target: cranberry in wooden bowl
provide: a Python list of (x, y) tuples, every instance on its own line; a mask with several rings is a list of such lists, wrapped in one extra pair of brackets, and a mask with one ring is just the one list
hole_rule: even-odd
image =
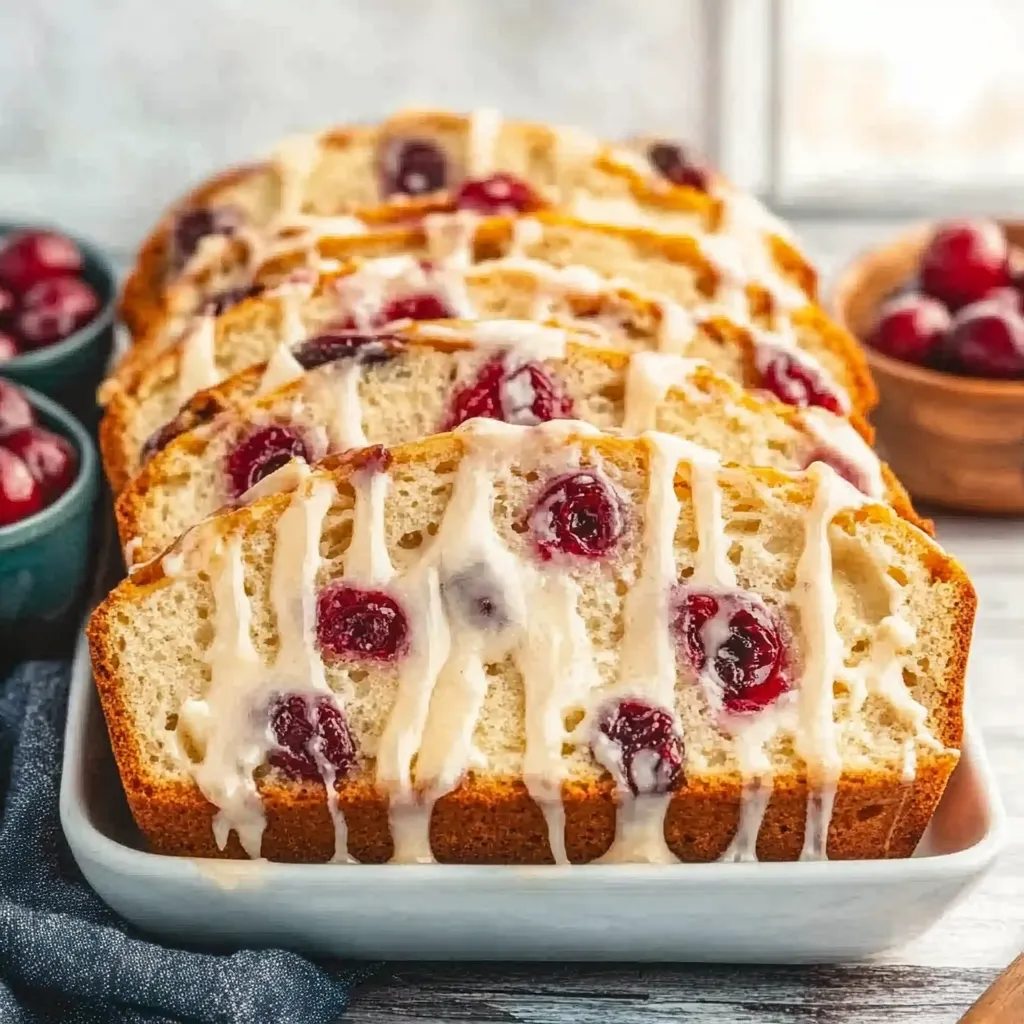
[(917, 227), (855, 260), (840, 276), (833, 299), (838, 320), (862, 341), (880, 394), (880, 404), (873, 416), (882, 453), (915, 498), (966, 511), (1024, 515), (1024, 222), (967, 218)]
[(104, 372), (112, 348), (116, 273), (105, 257), (93, 246), (58, 229), (35, 225), (28, 226), (0, 223), (0, 373), (42, 392), (72, 409), (79, 417), (91, 421), (95, 409), (94, 391)]
[(0, 377), (0, 653), (3, 664), (29, 656), (56, 657), (73, 634), (82, 610), (76, 605), (85, 583), (93, 546), (91, 533), (98, 482), (98, 464), (92, 440), (82, 425), (59, 405), (39, 393)]

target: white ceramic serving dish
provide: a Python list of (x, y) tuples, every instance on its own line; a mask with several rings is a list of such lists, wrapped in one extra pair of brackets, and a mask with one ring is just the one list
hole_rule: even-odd
[(104, 901), (138, 927), (163, 938), (195, 944), (278, 945), (321, 954), (364, 958), (784, 962), (826, 962), (863, 957), (907, 942), (927, 929), (986, 872), (1002, 842), (1005, 815), (976, 730), (968, 729), (963, 756), (916, 856), (908, 860), (806, 863), (646, 865), (561, 867), (301, 865), (174, 858), (147, 853), (131, 819), (112, 756), (83, 641), (78, 648), (71, 689), (60, 800), (62, 826), (79, 868)]

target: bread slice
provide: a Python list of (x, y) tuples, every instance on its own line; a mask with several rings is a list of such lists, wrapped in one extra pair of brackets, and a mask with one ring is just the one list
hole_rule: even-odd
[[(202, 280), (225, 248), (240, 241), (250, 261), (281, 244), (333, 231), (360, 232), (380, 222), (476, 203), (461, 186), (501, 173), (517, 184), (517, 195), (505, 199), (517, 211), (559, 208), (587, 220), (652, 226), (658, 229), (727, 233), (742, 239), (751, 252), (782, 254), (785, 262), (797, 266), (811, 296), (816, 285), (813, 272), (794, 244), (788, 230), (752, 197), (737, 191), (719, 176), (703, 170), (687, 184), (673, 184), (650, 158), (652, 138), (611, 147), (578, 130), (503, 119), (493, 110), (470, 115), (408, 110), (378, 125), (329, 129), (320, 134), (283, 140), (269, 160), (226, 171), (198, 187), (167, 213), (145, 243), (122, 297), (121, 314), (134, 334), (144, 334), (167, 310), (165, 289), (172, 280)], [(416, 187), (416, 196), (398, 190), (387, 168), (405, 142), (437, 147), (444, 179), (422, 175), (402, 184)], [(203, 217), (211, 234), (199, 239)], [(442, 185), (433, 192), (424, 185)]]
[(976, 599), (959, 564), (889, 508), (866, 500), (822, 463), (798, 474), (720, 466), (713, 455), (672, 437), (610, 438), (565, 422), (525, 428), (476, 419), (458, 431), (394, 449), (372, 448), (328, 460), (292, 490), (202, 522), (165, 555), (120, 584), (93, 614), (88, 629), (93, 667), (121, 777), (137, 824), (157, 853), (309, 861), (551, 862), (904, 857), (912, 853), (957, 760), (962, 734), (963, 681)]
[(580, 332), (515, 320), (449, 325), (411, 324), (382, 339), (365, 340), (357, 347), (342, 335), (334, 346), (300, 352), (308, 369), (287, 354), (250, 368), (195, 398), (179, 418), (184, 432), (173, 438), (174, 428), (161, 432), (163, 445), (121, 493), (116, 504), (119, 531), (131, 564), (155, 557), (189, 527), (226, 504), (241, 500), (292, 456), (311, 462), (329, 453), (367, 444), (392, 445), (414, 441), (458, 423), (467, 413), (496, 415), (510, 422), (529, 423), (566, 415), (599, 427), (635, 434), (651, 428), (675, 434), (718, 452), (725, 461), (793, 470), (827, 460), (866, 495), (887, 501), (919, 525), (903, 489), (849, 422), (822, 409), (800, 409), (753, 395), (703, 362), (669, 354), (615, 352), (581, 344)]
[[(140, 358), (121, 371), (106, 392), (107, 410), (102, 435), (108, 476), (118, 490), (138, 466), (131, 456), (124, 462), (118, 448), (137, 453), (142, 442), (172, 417), (192, 393), (269, 356), (280, 341), (295, 342), (350, 317), (353, 306), (369, 312), (363, 320), (373, 323), (392, 297), (411, 294), (439, 294), (457, 313), (479, 317), (542, 317), (570, 323), (585, 321), (602, 327), (601, 345), (668, 350), (702, 358), (751, 387), (765, 383), (793, 401), (807, 400), (807, 389), (786, 384), (798, 373), (810, 380), (833, 409), (867, 411), (876, 396), (862, 353), (854, 340), (833, 325), (818, 307), (806, 306), (774, 331), (737, 323), (703, 295), (698, 283), (712, 272), (696, 258), (688, 239), (656, 236), (588, 226), (562, 220), (540, 223), (541, 239), (527, 256), (509, 255), (520, 222), (500, 219), (479, 226), (475, 260), (438, 261), (426, 275), (418, 260), (431, 254), (426, 233), (419, 230), (379, 233), (346, 255), (367, 258), (363, 263), (346, 259), (344, 271), (319, 275), (314, 284), (287, 281), (300, 267), (290, 264), (269, 269), (271, 292), (243, 302), (217, 318), (215, 330), (209, 318), (197, 321), (186, 336), (163, 353), (158, 342), (137, 347), (155, 353), (152, 359)], [(762, 320), (770, 323), (767, 298), (750, 289)], [(639, 278), (649, 288), (637, 290), (622, 275)]]

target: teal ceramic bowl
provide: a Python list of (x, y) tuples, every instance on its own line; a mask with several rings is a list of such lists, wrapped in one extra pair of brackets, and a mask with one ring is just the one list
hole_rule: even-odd
[(105, 372), (112, 349), (117, 290), (117, 273), (110, 261), (91, 243), (51, 225), (0, 222), (0, 238), (16, 230), (55, 230), (67, 236), (79, 247), (83, 257), (83, 279), (94, 289), (100, 300), (100, 310), (94, 319), (65, 339), (50, 346), (22, 353), (0, 365), (0, 374), (55, 399), (92, 427), (97, 417), (95, 399), (96, 390)]
[(93, 441), (81, 424), (58, 404), (32, 389), (23, 388), (40, 424), (71, 441), (79, 456), (79, 473), (69, 489), (50, 506), (20, 522), (0, 528), (0, 650), (5, 660), (28, 656), (58, 656), (79, 617), (79, 602), (91, 567), (94, 544), (92, 528), (99, 485), (98, 459)]

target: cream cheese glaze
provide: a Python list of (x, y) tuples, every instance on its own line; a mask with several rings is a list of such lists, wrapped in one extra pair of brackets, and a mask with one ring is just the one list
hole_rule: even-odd
[[(566, 863), (562, 786), (568, 774), (562, 745), (580, 741), (582, 726), (567, 734), (564, 715), (580, 707), (589, 726), (610, 697), (638, 697), (674, 712), (680, 675), (670, 626), (672, 590), (677, 581), (675, 537), (681, 506), (676, 480), (679, 464), (686, 464), (697, 539), (691, 584), (711, 590), (736, 586), (723, 507), (723, 473), (716, 454), (677, 438), (648, 431), (641, 436), (650, 458), (637, 576), (626, 596), (617, 678), (605, 684), (580, 607), (581, 584), (559, 568), (525, 557), (506, 542), (495, 527), (495, 485), (507, 472), (535, 467), (556, 475), (580, 466), (579, 434), (596, 432), (578, 423), (557, 420), (531, 429), (478, 419), (459, 429), (465, 448), (454, 476), (452, 493), (435, 534), (400, 573), (391, 562), (384, 528), (389, 474), (365, 468), (353, 474), (352, 540), (344, 560), (343, 579), (387, 589), (408, 609), (410, 646), (398, 665), (398, 690), (376, 751), (375, 782), (389, 797), (395, 863), (431, 860), (430, 822), (434, 804), (488, 762), (473, 740), (488, 685), (487, 665), (510, 658), (523, 678), (525, 697), (524, 783), (546, 818), (553, 859)], [(264, 707), (276, 691), (330, 694), (314, 635), (320, 533), (336, 490), (329, 475), (283, 469), (269, 492), (292, 491), (276, 525), (269, 595), (281, 642), (273, 666), (264, 666), (250, 639), (251, 606), (245, 593), (241, 538), (229, 536), (195, 562), (210, 568), (215, 607), (209, 685), (180, 709), (179, 722), (201, 755), (188, 766), (202, 792), (218, 809), (214, 827), (219, 845), (235, 830), (249, 856), (258, 856), (265, 821), (254, 776), (272, 743), (267, 730), (253, 725), (253, 710)], [(917, 742), (936, 743), (927, 731), (925, 710), (906, 692), (901, 660), (915, 638), (901, 610), (901, 588), (886, 573), (883, 550), (871, 554), (888, 583), (890, 610), (874, 630), (866, 657), (846, 667), (832, 581), (831, 522), (839, 512), (862, 505), (866, 499), (823, 463), (807, 473), (816, 486), (792, 598), (801, 643), (800, 674), (791, 692), (741, 725), (722, 723), (744, 777), (740, 822), (725, 860), (754, 860), (760, 823), (771, 794), (771, 763), (766, 751), (776, 736), (790, 734), (810, 780), (804, 859), (825, 858), (832, 804), (842, 764), (834, 719), (833, 681), (844, 680), (855, 703), (873, 694), (883, 698), (913, 731), (906, 759), (911, 766)], [(615, 838), (603, 861), (672, 862), (663, 824), (672, 795), (653, 792), (653, 774), (642, 763), (634, 773), (640, 792), (631, 792), (612, 746), (597, 739), (594, 754), (615, 780), (618, 806)], [(318, 757), (336, 830), (335, 860), (346, 860), (345, 827), (329, 765)], [(492, 610), (483, 616), (470, 596), (482, 593)]]

